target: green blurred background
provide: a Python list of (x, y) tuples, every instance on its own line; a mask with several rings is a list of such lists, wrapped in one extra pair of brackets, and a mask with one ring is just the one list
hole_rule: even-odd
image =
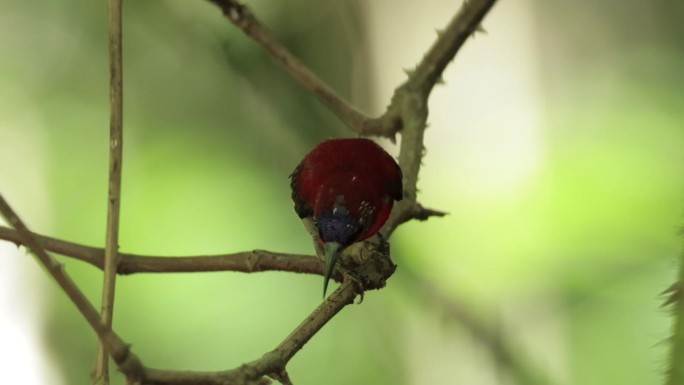
[[(403, 225), (392, 238), (393, 256), (399, 268), (383, 291), (367, 293), (364, 304), (347, 308), (309, 342), (288, 367), (295, 384), (525, 384), (468, 328), (416, 284), (422, 279), (432, 283), (512, 346), (514, 356), (551, 384), (658, 384), (664, 377), (670, 320), (657, 295), (674, 281), (681, 241), (684, 138), (684, 12), (683, 2), (501, 0), (483, 24), (487, 32), (470, 39), (445, 74), (446, 85), (434, 90), (420, 186), (421, 203), (450, 213), (448, 217)], [(160, 255), (210, 254), (258, 249), (311, 254), (311, 243), (293, 211), (287, 176), (309, 148), (327, 138), (353, 135), (206, 1), (127, 1), (125, 5), (125, 127), (121, 243), (122, 251)], [(107, 15), (105, 2), (3, 0), (0, 9), (0, 191), (36, 232), (94, 246), (104, 244), (108, 129)], [(223, 370), (253, 359), (276, 346), (320, 301), (321, 277), (276, 273), (223, 273), (125, 276), (118, 279), (114, 327), (148, 366), (181, 370)], [(323, 2), (300, 0), (283, 2), (250, 1), (255, 12), (290, 49), (342, 95), (367, 112), (381, 114), (393, 90), (406, 77), (401, 69), (413, 67), (460, 4), (449, 1), (363, 1)], [(66, 298), (27, 255), (1, 241), (0, 306), (0, 375), (4, 383), (88, 384), (96, 347), (94, 335)], [(88, 265), (62, 259), (90, 299), (99, 304), (102, 273)], [(114, 384), (124, 383), (116, 372)]]

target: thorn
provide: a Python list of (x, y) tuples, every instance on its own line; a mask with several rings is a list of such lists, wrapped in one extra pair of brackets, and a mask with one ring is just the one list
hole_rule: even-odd
[(413, 76), (414, 72), (415, 74), (415, 69), (403, 69), (404, 73), (409, 77)]
[(485, 34), (489, 33), (485, 30), (485, 29), (482, 24), (477, 24), (479, 25), (475, 28), (475, 32), (479, 32)]
[(444, 31), (445, 30), (439, 29), (435, 29), (435, 31), (439, 38), (440, 37), (443, 35)]
[(435, 82), (435, 85), (444, 85), (446, 84), (444, 79), (442, 75), (441, 74)]
[(675, 283), (671, 285), (666, 289), (662, 291), (659, 295), (668, 295), (673, 293), (679, 290), (680, 286), (679, 282), (675, 282)]
[(666, 307), (675, 303), (678, 302), (681, 296), (681, 288), (679, 282), (676, 282), (666, 289), (658, 295), (666, 297), (660, 307)]
[(665, 299), (661, 305), (663, 308), (676, 303), (679, 301), (681, 295), (680, 295), (679, 291), (676, 291), (671, 294)]

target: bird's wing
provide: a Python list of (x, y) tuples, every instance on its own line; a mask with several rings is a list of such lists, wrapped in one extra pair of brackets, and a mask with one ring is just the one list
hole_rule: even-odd
[(302, 164), (296, 167), (292, 174), (290, 175), (291, 181), (290, 185), (291, 187), (291, 197), (294, 202), (295, 206), (295, 210), (299, 217), (302, 218), (311, 217), (313, 214), (313, 209), (312, 205), (308, 202), (306, 198), (300, 194), (302, 185), (301, 187), (300, 179), (302, 171)]

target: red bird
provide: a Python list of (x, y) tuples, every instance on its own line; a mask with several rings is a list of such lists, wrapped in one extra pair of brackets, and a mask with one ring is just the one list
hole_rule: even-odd
[(358, 138), (356, 139), (335, 139), (322, 142), (306, 155), (290, 176), (293, 199), (296, 213), (306, 222), (314, 224), (311, 230), (317, 238), (323, 249), (325, 265), (324, 288), (324, 296), (327, 289), (328, 282), (340, 253), (349, 245), (375, 235), (388, 219), (395, 200), (401, 200), (403, 195), (402, 184), (402, 172), (395, 160), (378, 145), (369, 139)]

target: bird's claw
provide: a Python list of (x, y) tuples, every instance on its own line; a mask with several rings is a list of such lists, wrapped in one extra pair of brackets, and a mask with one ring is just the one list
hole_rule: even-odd
[(361, 304), (364, 299), (365, 287), (361, 279), (358, 275), (351, 270), (347, 268), (342, 266), (338, 266), (338, 268), (342, 273), (345, 281), (350, 280), (354, 284), (356, 291), (359, 296), (359, 300), (356, 304)]

